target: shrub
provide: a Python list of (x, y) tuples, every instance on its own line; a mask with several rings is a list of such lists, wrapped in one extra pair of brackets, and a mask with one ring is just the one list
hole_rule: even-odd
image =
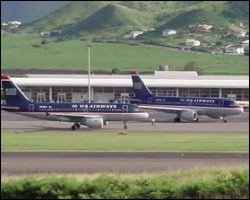
[(30, 178), (26, 178), (18, 180), (12, 180), (1, 182), (1, 199), (44, 199), (42, 198), (50, 199), (102, 199), (170, 199), (183, 198), (181, 199), (204, 198), (208, 199), (221, 198), (228, 199), (249, 198), (249, 170), (244, 170), (242, 171), (233, 171), (229, 173), (221, 173), (208, 180), (189, 180), (181, 184), (176, 183), (173, 178), (162, 177), (131, 179), (124, 179), (118, 176), (104, 174), (93, 180), (86, 180), (79, 182), (72, 178), (61, 178), (49, 177), (40, 179)]

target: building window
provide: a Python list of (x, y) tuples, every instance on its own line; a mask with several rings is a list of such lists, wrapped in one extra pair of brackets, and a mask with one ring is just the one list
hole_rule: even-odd
[(222, 97), (227, 98), (238, 101), (249, 101), (249, 89), (222, 89)]
[(242, 91), (243, 95), (242, 100), (245, 101), (249, 101), (249, 89), (243, 89)]
[(159, 88), (154, 90), (156, 90), (156, 95), (159, 96), (176, 96), (177, 95), (176, 90), (176, 88)]
[(187, 96), (192, 97), (199, 97), (200, 95), (199, 88), (190, 88), (189, 91), (189, 95)]
[(49, 87), (33, 87), (32, 90), (29, 90), (30, 92), (31, 101), (38, 102), (38, 101), (41, 102), (49, 102)]
[(222, 91), (221, 97), (226, 98), (228, 98), (228, 95), (231, 94), (232, 94), (231, 91), (231, 89), (224, 89), (220, 90)]
[(219, 89), (217, 88), (211, 88), (210, 91), (210, 97), (219, 97)]
[(189, 92), (188, 89), (189, 88), (179, 88), (179, 96), (182, 97), (187, 97)]
[(62, 92), (61, 92), (57, 94), (57, 100), (56, 101), (57, 103), (66, 102), (66, 93)]
[(36, 98), (36, 102), (40, 103), (45, 102), (46, 102), (46, 97), (44, 96), (46, 96), (44, 92), (38, 92)]
[(210, 97), (210, 89), (208, 88), (199, 88), (199, 97)]
[[(63, 102), (72, 102), (72, 91), (75, 89), (71, 87), (53, 87), (52, 89), (53, 93), (52, 94), (52, 98), (54, 102), (62, 102), (63, 99)], [(65, 97), (62, 96), (64, 96), (63, 93), (65, 94)], [(62, 95), (61, 96), (61, 97), (58, 96)], [(61, 95), (58, 95), (59, 94)]]

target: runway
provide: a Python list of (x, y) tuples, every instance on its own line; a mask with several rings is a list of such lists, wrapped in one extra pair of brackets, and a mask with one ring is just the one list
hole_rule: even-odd
[[(128, 130), (131, 131), (184, 131), (189, 132), (193, 131), (198, 132), (249, 132), (249, 112), (245, 112), (240, 115), (230, 116), (227, 118), (229, 122), (224, 123), (220, 120), (216, 119), (212, 119), (205, 116), (200, 116), (199, 123), (174, 123), (173, 121), (174, 115), (170, 114), (162, 113), (150, 113), (150, 118), (154, 117), (156, 120), (156, 126), (152, 126), (150, 120), (147, 122), (128, 122)], [(61, 131), (70, 130), (72, 123), (61, 122), (57, 122), (41, 120), (34, 119), (5, 112), (1, 112), (1, 130), (4, 131), (50, 131), (57, 130)], [(123, 122), (111, 122), (103, 128), (97, 130), (110, 131), (119, 131), (123, 130)], [(87, 126), (82, 126), (78, 131), (94, 130), (86, 127)]]
[(203, 153), (197, 152), (193, 153), (169, 152), (1, 152), (1, 174), (9, 175), (16, 174), (20, 175), (23, 174), (46, 173), (101, 173), (105, 172), (126, 173), (158, 172), (165, 171), (169, 171), (187, 169), (193, 168), (227, 166), (225, 167), (234, 166), (249, 166), (249, 153)]
[[(194, 153), (168, 152), (76, 152), (69, 151), (65, 152), (1, 152), (1, 174), (22, 174), (45, 173), (94, 173), (113, 172), (130, 173), (153, 172), (167, 171), (187, 169), (204, 167), (233, 166), (249, 166), (249, 153), (204, 153), (198, 152)], [(156, 125), (152, 126), (151, 122), (128, 122), (128, 131), (168, 131), (201, 132), (249, 132), (249, 113), (246, 112), (240, 115), (228, 117), (228, 123), (223, 123), (219, 120), (201, 116), (198, 123), (173, 123), (173, 114), (154, 113), (149, 116), (156, 118)], [(39, 120), (24, 117), (9, 113), (1, 112), (1, 131), (29, 132), (32, 131), (68, 131), (73, 123), (65, 123)], [(109, 124), (102, 129), (96, 129), (99, 131), (119, 131), (123, 130), (123, 122), (114, 122)], [(75, 131), (95, 131), (84, 126)]]

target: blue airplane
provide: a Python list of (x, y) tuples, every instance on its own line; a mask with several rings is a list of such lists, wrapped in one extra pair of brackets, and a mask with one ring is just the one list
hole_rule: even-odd
[(105, 125), (110, 121), (124, 121), (124, 129), (127, 129), (126, 121), (144, 121), (148, 118), (149, 114), (146, 112), (142, 112), (137, 106), (132, 104), (98, 103), (35, 103), (29, 100), (16, 84), (12, 82), (9, 76), (3, 75), (1, 79), (3, 90), (6, 102), (4, 105), (1, 105), (1, 109), (10, 112), (34, 118), (42, 119), (47, 120), (57, 121), (74, 122), (70, 130), (75, 130), (76, 128), (80, 128), (80, 124), (85, 125), (91, 128), (101, 128)]
[(235, 115), (243, 113), (243, 108), (239, 106), (236, 102), (225, 98), (196, 97), (183, 97), (161, 96), (154, 96), (151, 92), (143, 82), (140, 77), (136, 71), (132, 71), (131, 76), (133, 83), (133, 87), (135, 95), (135, 99), (131, 99), (131, 102), (137, 103), (139, 108), (159, 111), (176, 114), (176, 117), (174, 118), (174, 122), (179, 122), (182, 120), (189, 122), (197, 122), (200, 115), (205, 115), (209, 117), (217, 119), (221, 119), (227, 123), (226, 116), (231, 115)]

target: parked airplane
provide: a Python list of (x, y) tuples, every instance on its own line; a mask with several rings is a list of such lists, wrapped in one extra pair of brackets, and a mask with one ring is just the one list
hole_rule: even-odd
[(141, 121), (147, 119), (149, 114), (141, 111), (136, 105), (129, 104), (91, 103), (35, 103), (30, 101), (24, 94), (16, 84), (11, 81), (9, 77), (5, 75), (1, 77), (2, 86), (6, 101), (6, 105), (1, 105), (1, 109), (10, 112), (35, 118), (56, 121), (60, 121), (73, 122), (71, 129), (74, 130), (80, 127), (80, 124), (85, 125), (91, 128), (101, 128), (106, 125), (108, 121), (124, 121), (124, 129), (127, 129), (126, 121)]
[(241, 107), (235, 102), (231, 100), (224, 98), (197, 97), (183, 97), (161, 96), (157, 96), (153, 95), (149, 89), (145, 85), (141, 79), (137, 72), (133, 71), (131, 75), (133, 83), (133, 87), (135, 94), (135, 99), (131, 100), (140, 105), (137, 107), (147, 109), (156, 110), (168, 113), (172, 113), (176, 114), (176, 118), (174, 118), (174, 122), (180, 122), (182, 119), (189, 122), (197, 122), (199, 118), (199, 115), (204, 115), (208, 116), (212, 118), (221, 119), (225, 122), (227, 122), (225, 117), (229, 115), (235, 115), (243, 113), (243, 108)]

